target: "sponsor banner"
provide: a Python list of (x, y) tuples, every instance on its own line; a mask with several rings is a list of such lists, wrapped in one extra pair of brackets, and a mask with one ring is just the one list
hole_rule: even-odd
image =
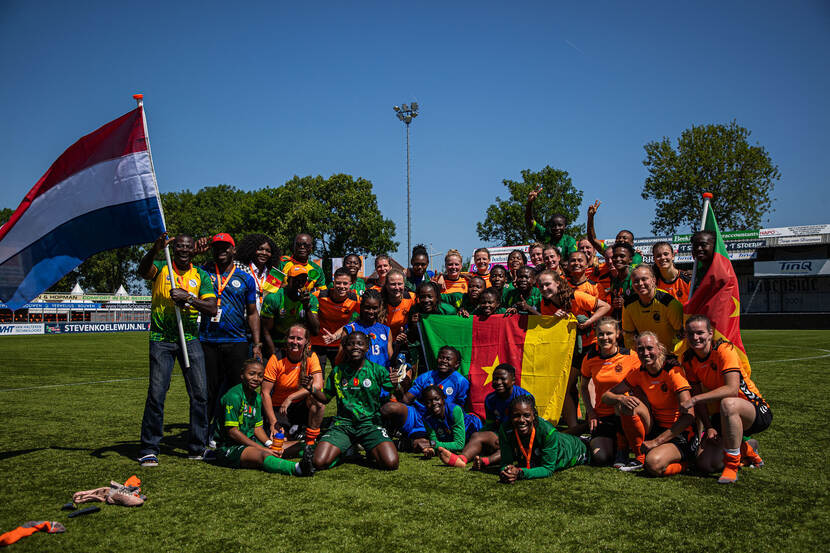
[[(731, 261), (739, 261), (752, 260), (757, 258), (757, 251), (754, 250), (750, 251), (728, 251), (728, 256)], [(691, 264), (693, 260), (691, 253), (686, 253), (682, 254), (677, 254), (674, 259), (675, 263), (682, 264)], [(653, 256), (649, 253), (647, 254), (643, 253), (643, 261), (646, 263), (653, 263)]]
[(778, 238), (778, 245), (795, 245), (814, 244), (818, 244), (822, 243), (822, 235), (804, 235), (802, 236), (786, 236)]
[(784, 260), (755, 262), (754, 273), (755, 277), (770, 276), (801, 276), (830, 275), (830, 260), (826, 259), (813, 259), (809, 260)]
[(46, 323), (45, 332), (47, 334), (80, 333), (100, 333), (119, 332), (142, 331), (149, 331), (150, 326), (150, 322), (114, 322), (98, 323), (84, 322), (82, 323)]
[[(529, 252), (530, 245), (519, 245), (515, 246), (491, 247), (487, 248), (490, 253), (490, 269), (496, 265), (501, 265), (507, 268), (507, 260), (510, 253), (515, 250), (520, 250), (529, 258), (528, 252)], [(470, 257), (470, 264), (467, 270), (474, 273), (476, 269), (473, 261), (474, 255), (474, 251)], [(533, 264), (528, 261), (528, 265), (533, 266)]]
[(44, 333), (44, 323), (19, 323), (17, 324), (0, 324), (0, 335), (38, 335)]
[[(97, 309), (101, 308), (101, 304), (97, 303), (73, 303), (69, 302), (65, 303), (45, 302), (38, 302), (34, 303), (27, 303), (18, 309), (28, 309), (32, 310), (47, 309)], [(0, 302), (0, 309), (9, 309), (8, 305)]]
[(830, 224), (820, 224), (816, 225), (808, 225), (776, 228), (760, 229), (760, 237), (785, 237), (809, 235), (824, 234), (830, 234)]
[[(725, 241), (727, 252), (738, 251), (753, 251), (759, 248), (762, 248), (766, 246), (766, 240), (731, 240), (729, 241)], [(691, 253), (692, 249), (692, 244), (687, 242), (685, 243), (681, 243), (677, 245), (677, 253)]]
[(46, 301), (72, 301), (76, 302), (85, 301), (101, 302), (112, 301), (142, 302), (151, 303), (151, 296), (119, 296), (112, 294), (85, 294), (81, 295), (75, 294), (42, 294), (36, 299)]
[[(669, 236), (670, 237), (651, 237), (635, 239), (634, 244), (635, 249), (644, 246), (648, 246), (650, 251), (652, 245), (661, 242), (667, 242), (671, 243), (673, 241), (673, 237)], [(610, 244), (614, 242), (612, 241), (608, 242), (605, 244)]]
[[(733, 240), (739, 240), (756, 239), (764, 236), (761, 230), (757, 229), (749, 229), (749, 230), (722, 232), (721, 234), (724, 240), (724, 241)], [(675, 243), (689, 243), (693, 234), (676, 234), (671, 241)]]

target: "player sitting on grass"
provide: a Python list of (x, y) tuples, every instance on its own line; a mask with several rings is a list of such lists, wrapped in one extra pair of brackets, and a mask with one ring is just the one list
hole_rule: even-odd
[(465, 414), (461, 406), (451, 404), (446, 402), (446, 396), (442, 386), (433, 384), (424, 388), (419, 399), (424, 406), (425, 410), (423, 418), (429, 445), (423, 451), (425, 459), (435, 457), (437, 447), (457, 453), (462, 450), (468, 438), (474, 433), (480, 431), (482, 425), (481, 420), (475, 414), (469, 413)]
[(500, 426), (498, 438), (500, 446), (501, 458), (500, 482), (510, 484), (522, 479), (533, 479), (549, 477), (556, 471), (587, 463), (588, 457), (587, 447), (579, 437), (558, 432), (550, 422), (538, 416), (533, 396), (522, 395), (512, 400), (509, 407), (509, 419)]
[(284, 444), (283, 456), (290, 456), (296, 453), (301, 443), (296, 441), (300, 433), (304, 433), (307, 446), (312, 446), (319, 435), (324, 412), (324, 407), (311, 397), (306, 389), (299, 385), (301, 374), (309, 374), (318, 388), (323, 386), (323, 373), (318, 357), (311, 349), (309, 343), (309, 331), (302, 323), (295, 323), (289, 329), (284, 346), (268, 360), (262, 385), (262, 403), (269, 433), (272, 438), (275, 432), (282, 431), (287, 440), (293, 440)]
[(442, 461), (447, 465), (460, 468), (465, 467), (468, 462), (473, 462), (473, 469), (480, 470), (492, 464), (498, 463), (500, 459), (498, 432), (499, 426), (508, 418), (508, 408), (511, 401), (518, 396), (531, 395), (528, 391), (515, 384), (515, 369), (511, 364), (503, 363), (495, 368), (492, 375), (492, 386), (494, 391), (487, 395), (484, 402), (485, 418), (481, 431), (472, 434), (460, 454), (456, 454), (445, 448), (439, 447), (437, 451)]
[(266, 435), (263, 425), (261, 397), (257, 390), (263, 380), (265, 369), (261, 362), (255, 359), (248, 359), (243, 363), (241, 372), (242, 382), (232, 387), (220, 400), (224, 419), (222, 425), (217, 428), (215, 438), (217, 445), (216, 463), (236, 468), (261, 468), (267, 472), (289, 475), (309, 475), (300, 469), (300, 463), (292, 462), (279, 457), (278, 452), (270, 449), (271, 441)]
[(313, 467), (318, 470), (331, 467), (354, 444), (362, 444), (370, 459), (379, 468), (387, 470), (397, 470), (399, 461), (397, 451), (386, 431), (380, 424), (381, 390), (393, 391), (399, 382), (397, 374), (391, 374), (387, 369), (365, 359), (370, 343), (365, 333), (355, 331), (345, 337), (342, 343), (345, 358), (343, 362), (335, 366), (327, 378), (323, 389), (314, 387), (311, 376), (306, 374), (301, 379), (301, 384), (319, 401), (324, 404), (337, 396), (337, 413), (330, 428), (320, 439), (312, 458)]
[(690, 414), (680, 412), (679, 405), (691, 397), (691, 388), (676, 358), (668, 354), (665, 347), (652, 331), (645, 331), (636, 339), (637, 351), (641, 366), (627, 374), (624, 380), (602, 396), (602, 402), (615, 407), (620, 416), (622, 426), (635, 457), (633, 461), (620, 468), (624, 471), (637, 470), (645, 465), (650, 474), (657, 476), (666, 476), (680, 473), (695, 456), (689, 441), (690, 426), (695, 418)]
[[(772, 420), (772, 411), (750, 378), (749, 374), (743, 366), (734, 345), (724, 340), (714, 340), (714, 329), (709, 319), (702, 315), (693, 315), (685, 322), (686, 335), (690, 348), (683, 356), (683, 363), (688, 380), (692, 384), (694, 396), (681, 402), (681, 408), (689, 412), (693, 409), (698, 419), (702, 422), (705, 432), (697, 452), (696, 465), (705, 472), (715, 472), (723, 468), (718, 483), (734, 483), (737, 479), (740, 464), (752, 467), (762, 467), (764, 462), (748, 441), (742, 440), (742, 436), (751, 436), (768, 428)], [(722, 461), (718, 458), (722, 447)]]
[(415, 378), (409, 390), (403, 394), (401, 402), (393, 401), (385, 403), (380, 410), (383, 417), (387, 423), (400, 428), (402, 434), (408, 438), (413, 451), (420, 452), (430, 446), (423, 420), (424, 405), (416, 401), (420, 395), (428, 386), (437, 385), (442, 388), (446, 398), (446, 405), (451, 408), (457, 405), (463, 407), (467, 400), (469, 389), (469, 381), (457, 370), (460, 366), (461, 356), (459, 351), (451, 346), (443, 346), (438, 352), (436, 359), (436, 369), (424, 373)]

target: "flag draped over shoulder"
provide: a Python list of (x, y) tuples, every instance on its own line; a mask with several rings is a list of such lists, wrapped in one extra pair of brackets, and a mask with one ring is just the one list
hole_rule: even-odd
[(144, 129), (143, 108), (139, 107), (78, 140), (58, 158), (29, 192), (9, 220), (0, 229), (0, 299), (15, 310), (44, 291), (90, 256), (101, 251), (153, 241), (164, 231), (164, 227)]
[[(698, 279), (698, 283), (684, 307), (685, 317), (695, 314), (704, 315), (710, 319), (714, 328), (714, 340), (727, 340), (736, 346), (743, 365), (749, 375), (751, 371), (749, 361), (741, 338), (740, 327), (740, 300), (738, 280), (734, 271), (712, 209), (711, 205), (707, 211), (703, 230), (714, 232), (716, 236), (713, 261), (704, 275)], [(700, 263), (698, 262), (695, 270), (700, 271)]]
[(493, 370), (501, 363), (510, 363), (516, 370), (516, 383), (534, 395), (540, 416), (549, 420), (558, 421), (565, 395), (576, 335), (576, 319), (572, 316), (566, 319), (546, 316), (513, 316), (493, 315), (483, 321), (476, 316), (468, 318), (446, 315), (424, 315), (421, 320), (423, 339), (430, 367), (434, 367), (438, 348), (450, 344), (462, 353), (460, 371), (468, 377), (471, 383), (470, 394), (474, 412), (484, 419), (484, 399), (492, 390), (491, 382)]

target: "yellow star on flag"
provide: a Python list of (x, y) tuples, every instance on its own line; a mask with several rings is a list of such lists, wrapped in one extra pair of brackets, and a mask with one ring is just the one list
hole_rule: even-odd
[(497, 354), (495, 359), (492, 365), (488, 366), (482, 366), (481, 368), (487, 375), (485, 380), (483, 386), (485, 386), (491, 382), (494, 370), (500, 363), (499, 359)]
[(738, 300), (738, 299), (733, 296), (732, 299), (734, 303), (734, 310), (732, 314), (731, 313), (730, 318), (739, 317), (740, 315), (740, 304)]

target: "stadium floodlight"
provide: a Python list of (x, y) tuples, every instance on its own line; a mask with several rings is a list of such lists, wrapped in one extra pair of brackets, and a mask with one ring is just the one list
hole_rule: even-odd
[(413, 101), (410, 105), (402, 104), (393, 108), (396, 113), (397, 118), (405, 124), (406, 128), (406, 178), (407, 200), (407, 257), (411, 251), (411, 196), (410, 173), (410, 158), (409, 135), (409, 127), (412, 121), (418, 114), (419, 104)]

